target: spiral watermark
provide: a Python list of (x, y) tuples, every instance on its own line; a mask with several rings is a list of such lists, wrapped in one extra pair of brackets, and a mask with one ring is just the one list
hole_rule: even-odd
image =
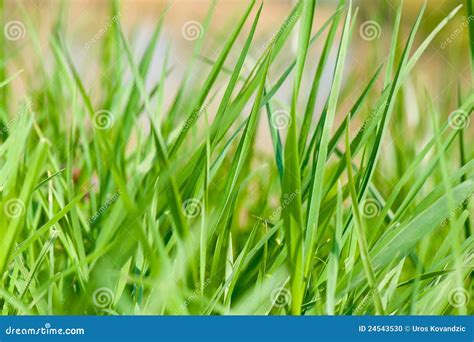
[(4, 27), (4, 34), (7, 39), (11, 41), (17, 41), (24, 38), (26, 34), (26, 30), (25, 26), (21, 21), (16, 20), (12, 21), (8, 21)]
[(192, 20), (191, 21), (187, 21), (182, 27), (182, 35), (184, 39), (191, 41), (201, 38), (203, 35), (204, 31), (203, 27), (200, 22)]
[(279, 130), (288, 128), (292, 123), (292, 119), (290, 115), (287, 111), (283, 110), (278, 110), (273, 113), (271, 119), (271, 125), (275, 128)]
[(189, 198), (183, 202), (182, 208), (185, 216), (188, 218), (194, 218), (200, 215), (200, 214), (202, 210), (202, 204), (200, 200), (195, 198)]
[(12, 198), (4, 203), (3, 208), (4, 214), (8, 217), (12, 219), (20, 217), (25, 213), (25, 203), (21, 200), (16, 198)]
[(382, 32), (381, 27), (377, 22), (373, 20), (369, 20), (362, 23), (359, 29), (359, 33), (361, 38), (367, 41), (371, 41), (379, 38)]
[(458, 308), (467, 305), (467, 304), (470, 300), (470, 294), (466, 289), (461, 287), (458, 287), (451, 290), (448, 295), (449, 304), (454, 307)]
[(469, 124), (470, 120), (469, 116), (467, 112), (462, 110), (457, 110), (453, 112), (449, 115), (448, 121), (449, 125), (452, 129), (459, 130), (466, 128)]
[(99, 110), (94, 114), (93, 119), (93, 125), (96, 129), (101, 130), (105, 130), (111, 128), (114, 124), (115, 120), (114, 116), (110, 111), (106, 110)]
[(366, 218), (372, 218), (376, 217), (379, 213), (381, 209), (381, 207), (380, 203), (376, 200), (372, 198), (367, 199), (361, 203), (363, 209), (362, 212), (362, 216)]
[(276, 307), (280, 307), (278, 308), (284, 307), (291, 304), (292, 298), (290, 291), (288, 289), (281, 287), (283, 288), (277, 288), (272, 291), (270, 296), (272, 304)]
[(92, 297), (92, 300), (95, 306), (99, 308), (104, 308), (108, 307), (113, 303), (114, 299), (114, 295), (113, 291), (108, 288), (104, 287), (102, 287), (95, 290)]

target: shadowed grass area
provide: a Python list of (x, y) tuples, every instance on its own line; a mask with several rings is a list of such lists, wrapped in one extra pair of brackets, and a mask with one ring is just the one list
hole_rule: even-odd
[[(203, 21), (184, 23), (182, 37), (196, 45), (177, 87), (170, 85), (176, 66), (162, 37), (167, 10), (160, 15), (144, 49), (138, 49), (136, 37), (127, 33), (122, 26), (123, 11), (119, 1), (110, 1), (110, 21), (95, 43), (100, 53), (86, 55), (100, 67), (96, 77), (100, 90), (90, 84), (66, 32), (67, 3), (62, 1), (46, 47), (25, 7), (18, 5), (23, 20), (3, 22), (4, 32), (0, 42), (0, 305), (2, 315), (103, 314), (207, 315), (236, 314), (265, 315), (468, 314), (473, 312), (474, 241), (471, 224), (474, 193), (474, 167), (471, 116), (474, 106), (474, 93), (460, 85), (455, 92), (435, 93), (426, 86), (416, 69), (434, 41), (462, 12), (472, 15), (472, 3), (458, 6), (427, 35), (419, 31), (427, 12), (423, 5), (414, 21), (406, 22), (401, 2), (392, 23), (391, 40), (383, 60), (354, 60), (353, 52), (360, 39), (371, 40), (381, 26), (376, 22), (359, 22), (358, 9), (351, 1), (339, 0), (337, 10), (324, 22), (318, 17), (318, 0), (300, 0), (263, 48), (256, 35), (266, 5), (251, 0), (210, 59), (204, 48), (217, 5), (213, 0)], [(28, 58), (32, 67), (18, 68), (24, 61), (20, 41), (35, 53)], [(368, 77), (365, 82), (351, 66), (362, 63)], [(262, 146), (261, 131), (268, 131), (270, 146)], [(15, 85), (18, 80), (25, 86), (25, 96)], [(472, 39), (474, 21), (468, 21), (469, 31)], [(314, 44), (323, 46), (315, 58)], [(411, 26), (409, 33), (401, 29), (402, 24)], [(290, 46), (293, 37), (296, 45), (294, 54)]]

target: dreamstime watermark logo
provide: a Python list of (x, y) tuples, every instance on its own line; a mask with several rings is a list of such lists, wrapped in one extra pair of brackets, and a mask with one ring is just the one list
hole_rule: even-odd
[(451, 290), (448, 295), (449, 304), (454, 307), (458, 308), (467, 305), (470, 300), (470, 294), (466, 289), (461, 287), (458, 287)]
[(468, 251), (467, 255), (466, 262), (468, 266), (473, 267), (474, 267), (474, 265), (471, 264), (474, 262), (474, 248), (472, 248)]
[[(354, 138), (357, 136), (358, 132), (362, 132), (370, 126), (370, 125), (374, 120), (376, 118), (380, 115), (382, 111), (383, 111), (387, 108), (388, 104), (386, 103), (384, 103), (374, 110), (370, 116), (364, 121), (362, 125), (359, 129), (360, 130), (356, 131), (352, 134), (352, 138)], [(349, 114), (349, 118), (350, 117), (353, 115)]]
[(191, 304), (196, 301), (197, 298), (202, 295), (203, 290), (210, 286), (212, 282), (212, 278), (208, 278), (203, 284), (203, 286), (202, 286), (198, 283), (195, 287), (193, 293), (189, 296), (186, 299), (183, 303), (180, 308), (181, 312), (182, 312)]
[(371, 41), (379, 38), (382, 32), (381, 27), (377, 22), (373, 20), (369, 20), (364, 22), (360, 25), (359, 32), (361, 38), (367, 41)]
[(116, 192), (106, 200), (104, 204), (99, 208), (99, 210), (92, 215), (89, 220), (89, 224), (92, 225), (111, 205), (119, 199), (119, 198), (121, 194), (119, 189), (117, 192)]
[(296, 12), (288, 19), (290, 20), (285, 21), (285, 22), (277, 33), (267, 42), (263, 44), (263, 48), (266, 49), (276, 41), (282, 34), (286, 29), (286, 28), (294, 23), (298, 18), (298, 13)]
[(115, 118), (111, 111), (105, 110), (99, 110), (94, 114), (92, 122), (94, 127), (99, 130), (105, 130), (110, 128), (114, 125), (115, 121)]
[(45, 323), (43, 327), (35, 328), (17, 328), (11, 326), (5, 329), (5, 333), (8, 337), (8, 335), (19, 335), (17, 336), (26, 335), (24, 336), (31, 335), (85, 335), (85, 329), (81, 328), (53, 328), (50, 323)]
[(274, 306), (279, 308), (284, 307), (291, 304), (292, 298), (291, 292), (286, 288), (282, 287), (281, 288), (277, 288), (272, 291), (270, 297), (271, 301), (273, 305)]
[(121, 16), (121, 12), (111, 17), (107, 17), (106, 22), (103, 27), (101, 27), (99, 31), (98, 30), (94, 37), (89, 40), (84, 46), (86, 50), (88, 49), (94, 44), (111, 28), (113, 24), (119, 20)]
[(381, 209), (381, 207), (380, 203), (376, 200), (372, 198), (368, 198), (361, 203), (362, 207), (362, 216), (366, 218), (372, 218), (376, 217), (379, 213)]
[(450, 127), (456, 130), (460, 130), (465, 128), (469, 125), (470, 121), (470, 120), (469, 116), (467, 112), (462, 110), (456, 110), (449, 115), (448, 122)]
[(377, 288), (372, 288), (374, 289), (371, 289), (367, 296), (362, 300), (353, 312), (352, 314), (355, 315), (359, 315), (363, 313), (363, 312), (367, 307), (370, 303), (375, 294), (379, 293), (378, 292)]
[(203, 27), (200, 22), (192, 20), (183, 24), (182, 29), (182, 35), (184, 39), (191, 41), (198, 39), (202, 37), (204, 33), (204, 31)]
[(12, 21), (8, 21), (4, 27), (4, 34), (7, 39), (11, 41), (17, 41), (24, 38), (26, 34), (26, 30), (25, 26), (21, 21), (16, 20)]
[(474, 21), (474, 15), (472, 15), (468, 17), (469, 18), (464, 17), (461, 23), (450, 35), (450, 36), (441, 43), (440, 46), (441, 49), (446, 49), (448, 45), (454, 41), (464, 30), (468, 28), (470, 23)]
[(193, 112), (193, 113), (186, 121), (178, 135), (178, 137), (185, 133), (199, 118), (205, 111), (208, 108), (209, 104), (205, 104), (197, 110)]
[(27, 115), (28, 111), (32, 112), (32, 104), (30, 100), (28, 100), (19, 110), (15, 117), (8, 122), (0, 131), (0, 136), (7, 133), (10, 130), (18, 123), (22, 116)]
[(113, 291), (106, 287), (102, 287), (95, 290), (92, 296), (92, 300), (95, 306), (102, 309), (111, 306), (114, 301), (114, 295)]
[(3, 204), (3, 210), (5, 215), (10, 218), (13, 219), (21, 217), (25, 212), (25, 203), (21, 200), (17, 198), (13, 198), (8, 200)]
[(287, 111), (283, 110), (278, 110), (273, 113), (271, 119), (271, 125), (275, 128), (279, 130), (288, 128), (292, 123), (292, 119), (290, 115)]
[(202, 210), (202, 204), (200, 200), (195, 198), (189, 198), (183, 202), (182, 207), (184, 215), (188, 218), (194, 218), (200, 215)]
[(290, 194), (284, 194), (282, 199), (281, 204), (277, 209), (273, 211), (269, 218), (269, 220), (274, 222), (275, 221), (281, 216), (281, 212), (295, 199), (300, 192), (299, 188), (292, 193)]
[(454, 210), (450, 212), (449, 216), (446, 217), (441, 223), (441, 227), (445, 227), (447, 226), (449, 221), (455, 217), (467, 206), (474, 195), (474, 192), (468, 195), (462, 203), (457, 206)]

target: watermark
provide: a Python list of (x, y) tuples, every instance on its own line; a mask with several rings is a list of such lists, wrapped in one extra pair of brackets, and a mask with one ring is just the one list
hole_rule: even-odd
[(462, 203), (457, 206), (454, 210), (450, 212), (449, 216), (445, 217), (443, 221), (441, 223), (441, 227), (443, 227), (443, 228), (447, 226), (449, 221), (455, 217), (467, 206), (474, 195), (474, 192), (468, 195)]
[(469, 116), (467, 112), (462, 110), (456, 110), (449, 115), (448, 122), (449, 125), (452, 129), (459, 130), (466, 128), (469, 124), (470, 120)]
[(18, 218), (24, 215), (25, 211), (25, 203), (21, 200), (17, 198), (13, 198), (8, 200), (3, 204), (3, 211), (6, 216), (12, 219)]
[(377, 39), (381, 36), (381, 31), (382, 33), (381, 27), (377, 22), (373, 20), (363, 22), (360, 26), (359, 31), (360, 36), (363, 40), (370, 41)]
[(118, 200), (121, 194), (120, 195), (120, 190), (116, 192), (106, 200), (104, 204), (100, 207), (98, 211), (93, 214), (89, 219), (88, 221), (90, 225), (94, 224), (105, 211), (114, 203)]
[(95, 113), (93, 117), (92, 123), (94, 127), (95, 128), (99, 130), (106, 130), (110, 128), (114, 125), (115, 121), (115, 117), (114, 117), (113, 113), (107, 110), (100, 110), (96, 112)]
[(14, 21), (10, 21), (5, 24), (4, 29), (4, 34), (6, 38), (7, 39), (11, 41), (17, 41), (24, 38), (26, 34), (26, 30), (25, 26), (21, 21), (15, 20)]
[(5, 334), (9, 336), (12, 335), (12, 336), (19, 335), (17, 336), (26, 335), (85, 335), (85, 328), (53, 328), (50, 323), (45, 323), (44, 327), (32, 328), (17, 328), (11, 326), (5, 329)]
[(204, 33), (204, 30), (202, 25), (200, 22), (193, 20), (184, 23), (181, 30), (183, 38), (189, 41), (193, 41), (198, 39), (202, 37)]
[(107, 307), (111, 306), (114, 301), (114, 295), (113, 291), (106, 287), (102, 287), (95, 290), (92, 296), (92, 300), (95, 306), (101, 309), (107, 308)]
[(371, 302), (374, 295), (378, 294), (378, 292), (377, 288), (374, 288), (370, 290), (370, 291), (359, 304), (353, 312), (352, 315), (360, 315), (364, 313), (364, 311), (370, 303)]
[(270, 295), (270, 299), (273, 306), (280, 308), (284, 307), (291, 304), (292, 298), (291, 292), (287, 288), (281, 287), (282, 288), (277, 288), (272, 291)]
[(275, 128), (279, 130), (288, 128), (292, 123), (292, 119), (290, 114), (287, 111), (283, 110), (279, 110), (272, 113), (271, 120), (271, 125)]
[(454, 41), (464, 30), (468, 29), (470, 23), (474, 21), (474, 15), (472, 15), (467, 18), (463, 17), (461, 24), (450, 34), (450, 36), (441, 43), (440, 46), (441, 49), (446, 49), (448, 45)]
[(199, 216), (201, 214), (202, 210), (202, 204), (200, 200), (196, 198), (190, 198), (186, 200), (185, 200), (182, 205), (182, 209), (184, 214), (187, 218), (195, 218)]
[(300, 192), (299, 188), (292, 193), (290, 194), (284, 194), (282, 200), (281, 204), (278, 208), (273, 211), (269, 218), (269, 220), (274, 222), (281, 216), (281, 212), (295, 199)]
[(448, 295), (448, 300), (450, 305), (456, 308), (462, 307), (468, 304), (470, 300), (470, 294), (465, 288), (461, 287), (458, 287), (451, 290)]
[[(370, 125), (374, 119), (378, 117), (381, 112), (385, 110), (388, 105), (389, 104), (385, 103), (381, 105), (374, 111), (372, 113), (363, 123), (361, 127), (360, 127), (358, 131), (356, 131), (352, 134), (352, 138), (355, 138), (359, 132), (361, 133), (370, 126)], [(349, 114), (349, 117), (351, 117), (351, 114)]]
[(112, 17), (108, 16), (106, 20), (106, 23), (97, 32), (83, 47), (87, 50), (94, 44), (101, 39), (101, 38), (113, 25), (116, 22), (120, 19), (122, 13), (118, 13)]
[(366, 218), (373, 218), (377, 216), (380, 213), (381, 209), (381, 205), (376, 199), (372, 198), (369, 198), (361, 202), (362, 208), (362, 216)]
[(191, 126), (197, 121), (204, 111), (208, 108), (209, 104), (205, 104), (197, 110), (193, 112), (193, 114), (188, 118), (180, 131), (178, 135), (178, 137), (185, 133), (187, 131), (188, 131)]
[(21, 118), (29, 112), (32, 112), (32, 103), (29, 99), (25, 104), (21, 106), (14, 118), (13, 118), (8, 122), (6, 124), (0, 131), (0, 136), (4, 134), (5, 134), (16, 126)]
[(270, 40), (263, 44), (263, 49), (267, 49), (270, 46), (281, 36), (288, 26), (292, 25), (298, 18), (298, 14), (296, 11), (288, 20), (284, 22), (284, 23), (280, 29)]
[(212, 278), (208, 278), (202, 285), (199, 283), (196, 285), (191, 295), (189, 295), (183, 303), (182, 302), (180, 309), (182, 313), (187, 307), (197, 300), (197, 298), (203, 294), (203, 290), (210, 286), (212, 282)]
[(466, 263), (468, 266), (474, 267), (474, 265), (472, 265), (470, 264), (474, 262), (474, 248), (471, 248), (468, 252), (467, 254)]

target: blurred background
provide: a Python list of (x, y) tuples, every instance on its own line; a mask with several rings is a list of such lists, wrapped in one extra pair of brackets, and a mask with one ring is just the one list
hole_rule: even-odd
[[(60, 12), (66, 13), (63, 25), (67, 32), (61, 32), (79, 71), (91, 93), (100, 93), (101, 79), (106, 76), (99, 63), (105, 34), (115, 20), (120, 20), (130, 41), (137, 59), (141, 56), (160, 17), (167, 11), (164, 21), (163, 30), (148, 81), (150, 85), (159, 80), (165, 55), (170, 50), (169, 64), (172, 70), (167, 81), (166, 102), (171, 103), (192, 55), (196, 40), (186, 36), (186, 27), (191, 23), (201, 29), (213, 2), (208, 0), (183, 0), (171, 1), (149, 0), (122, 0), (118, 18), (112, 17), (111, 2), (107, 0), (3, 0), (3, 18), (5, 22), (17, 20), (25, 23), (27, 38), (38, 33), (36, 51), (30, 39), (23, 39), (6, 46), (9, 51), (6, 65), (11, 74), (20, 69), (33, 69), (40, 61), (39, 55), (47, 63), (52, 58), (48, 40)], [(411, 107), (407, 116), (408, 125), (415, 130), (419, 121), (423, 118), (425, 107), (418, 95), (428, 92), (435, 103), (446, 109), (446, 118), (451, 108), (456, 108), (458, 87), (464, 94), (472, 91), (467, 22), (474, 20), (467, 18), (463, 7), (452, 22), (439, 34), (416, 66), (411, 78), (402, 91), (405, 106)], [(356, 88), (363, 89), (378, 67), (386, 62), (394, 23), (399, 0), (354, 0), (354, 6), (358, 8), (358, 26), (354, 30), (350, 52), (345, 70), (344, 87), (349, 90)], [(231, 31), (248, 4), (249, 0), (221, 0), (216, 2), (209, 28), (204, 34), (202, 53), (197, 61), (202, 67), (198, 69), (203, 73), (190, 75), (199, 80), (203, 79)], [(250, 55), (245, 65), (247, 75), (290, 13), (295, 1), (287, 0), (266, 0)], [(457, 6), (463, 4), (463, 0), (427, 0), (427, 7), (416, 42), (415, 47)], [(399, 58), (409, 32), (424, 1), (420, 0), (404, 0), (400, 43), (397, 50)], [(274, 82), (295, 57), (296, 34), (270, 72), (269, 81)], [(303, 89), (309, 89), (323, 47), (324, 39), (318, 39), (311, 50), (305, 72)], [(338, 47), (333, 45), (316, 108), (315, 117), (321, 111), (327, 95)], [(315, 32), (336, 11), (338, 0), (319, 0), (315, 20)], [(288, 109), (291, 90), (291, 79), (279, 91), (275, 106)], [(360, 93), (356, 91), (346, 91), (338, 110), (346, 111), (350, 108)], [(26, 93), (25, 84), (19, 80), (14, 82), (14, 96)], [(268, 128), (261, 124), (261, 138), (265, 147), (269, 141)], [(240, 51), (234, 48), (226, 65), (231, 66)], [(383, 86), (383, 77), (379, 77), (377, 86), (380, 91)], [(370, 23), (370, 27), (364, 32), (364, 23)], [(247, 22), (244, 30), (248, 32), (251, 23)], [(239, 37), (242, 42), (246, 35), (244, 31)], [(35, 85), (34, 79), (29, 81), (28, 86)], [(189, 95), (193, 95), (193, 89), (189, 89)]]

